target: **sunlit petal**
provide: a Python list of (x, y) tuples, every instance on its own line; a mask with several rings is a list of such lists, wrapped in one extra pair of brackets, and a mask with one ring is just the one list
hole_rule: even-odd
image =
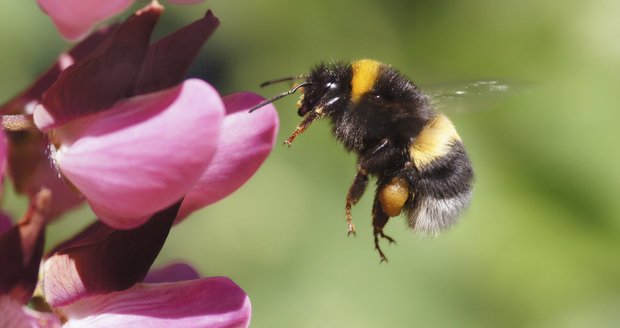
[(210, 162), (217, 146), (224, 108), (218, 93), (207, 83), (196, 79), (187, 81), (180, 86), (154, 94), (137, 97), (118, 103), (114, 108), (80, 120), (76, 120), (58, 130), (58, 138), (61, 145), (55, 155), (55, 159), (62, 173), (85, 197), (99, 218), (113, 227), (124, 229), (138, 226), (154, 213), (181, 199), (191, 188)]
[(242, 289), (229, 279), (224, 277), (214, 277), (173, 283), (145, 284), (139, 284), (126, 291), (113, 293), (86, 298), (61, 309), (69, 320), (65, 327), (115, 327), (119, 328), (164, 327), (204, 328), (245, 327), (249, 325), (251, 313), (251, 305), (249, 299)]

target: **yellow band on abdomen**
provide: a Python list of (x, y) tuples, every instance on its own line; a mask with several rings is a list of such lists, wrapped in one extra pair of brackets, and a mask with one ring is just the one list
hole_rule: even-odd
[(460, 141), (460, 138), (454, 126), (448, 118), (444, 114), (439, 114), (435, 119), (425, 126), (412, 143), (409, 148), (411, 160), (415, 163), (416, 168), (420, 169), (429, 164), (436, 159), (440, 158), (448, 154), (452, 146), (455, 141)]

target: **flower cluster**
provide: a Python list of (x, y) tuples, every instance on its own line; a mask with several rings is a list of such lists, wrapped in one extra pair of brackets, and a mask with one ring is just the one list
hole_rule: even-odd
[[(273, 147), (278, 122), (274, 107), (249, 115), (246, 110), (263, 100), (259, 95), (245, 92), (222, 96), (205, 80), (184, 78), (192, 61), (219, 24), (219, 20), (209, 11), (201, 18), (156, 41), (151, 41), (151, 34), (164, 8), (155, 0), (122, 22), (94, 29), (96, 24), (126, 9), (133, 1), (37, 0), (66, 38), (81, 39), (28, 88), (0, 107), (2, 128), (0, 135), (0, 176), (9, 175), (17, 193), (29, 196), (30, 206), (15, 224), (7, 214), (0, 213), (0, 327), (134, 327), (138, 326), (213, 327), (244, 327), (249, 324), (251, 308), (247, 295), (230, 279), (223, 277), (202, 278), (188, 264), (178, 263), (153, 271), (151, 267), (172, 228), (196, 210), (220, 200), (240, 187), (256, 172)], [(45, 227), (82, 202), (87, 203), (99, 219), (91, 225), (44, 254)], [(168, 2), (190, 4), (197, 0)]]

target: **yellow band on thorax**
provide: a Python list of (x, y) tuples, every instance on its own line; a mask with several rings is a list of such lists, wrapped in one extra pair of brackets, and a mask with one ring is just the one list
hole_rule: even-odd
[(379, 74), (381, 63), (377, 61), (368, 59), (363, 59), (352, 62), (352, 79), (351, 84), (352, 88), (351, 97), (352, 102), (358, 102), (362, 95), (371, 90), (375, 84)]

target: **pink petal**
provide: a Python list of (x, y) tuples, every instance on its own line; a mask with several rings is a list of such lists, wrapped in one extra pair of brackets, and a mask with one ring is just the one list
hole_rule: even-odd
[(95, 24), (102, 21), (123, 11), (132, 4), (133, 0), (107, 0), (103, 1), (99, 0), (38, 0), (40, 7), (49, 15), (61, 34), (66, 38), (71, 40), (75, 40), (80, 38), (87, 34)]
[(154, 213), (169, 206), (183, 197), (195, 183), (210, 162), (218, 143), (218, 139), (224, 108), (217, 91), (201, 80), (191, 79), (177, 87), (146, 96), (141, 96), (120, 102), (109, 110), (73, 122), (57, 130), (61, 146), (55, 155), (55, 159), (63, 174), (85, 197), (98, 217), (113, 228), (126, 229), (138, 226)]
[(180, 281), (191, 280), (200, 278), (199, 273), (193, 267), (186, 263), (179, 262), (177, 263), (173, 263), (161, 268), (156, 269), (150, 271), (146, 277), (143, 282), (146, 283), (177, 282)]
[(278, 119), (275, 107), (269, 105), (251, 114), (247, 110), (264, 99), (258, 95), (251, 93), (237, 93), (223, 98), (226, 109), (220, 141), (215, 156), (213, 160), (196, 184), (186, 196), (183, 201), (177, 221), (182, 219), (194, 211), (222, 199), (242, 186), (258, 169), (273, 148), (278, 127)]
[(249, 325), (251, 313), (251, 305), (249, 299), (242, 289), (229, 279), (224, 277), (213, 277), (182, 282), (153, 284), (139, 284), (126, 291), (91, 297), (79, 301), (69, 306), (60, 309), (69, 319), (65, 327), (115, 327), (119, 328), (164, 327), (204, 328), (245, 327)]
[(109, 292), (125, 290), (143, 280), (162, 247), (178, 211), (179, 202), (163, 211), (159, 212), (144, 224), (137, 228), (128, 230), (114, 230), (98, 221), (87, 228), (74, 237), (55, 248), (52, 256), (45, 260), (43, 268), (43, 283), (46, 301), (54, 307), (67, 305), (85, 297)]
[(45, 122), (39, 117), (38, 128), (46, 132), (51, 128), (61, 125), (73, 119), (106, 110), (119, 100), (134, 95), (135, 84), (148, 49), (151, 33), (161, 14), (163, 9), (157, 2), (153, 2), (130, 17), (117, 27), (109, 38), (104, 41), (88, 58), (65, 69), (54, 83), (43, 95), (41, 102), (46, 109), (47, 115)]
[(42, 328), (60, 328), (61, 324), (58, 318), (54, 315), (50, 313), (43, 313), (34, 311), (23, 305), (7, 297), (0, 295), (0, 327), (23, 328), (33, 328), (37, 327)]

